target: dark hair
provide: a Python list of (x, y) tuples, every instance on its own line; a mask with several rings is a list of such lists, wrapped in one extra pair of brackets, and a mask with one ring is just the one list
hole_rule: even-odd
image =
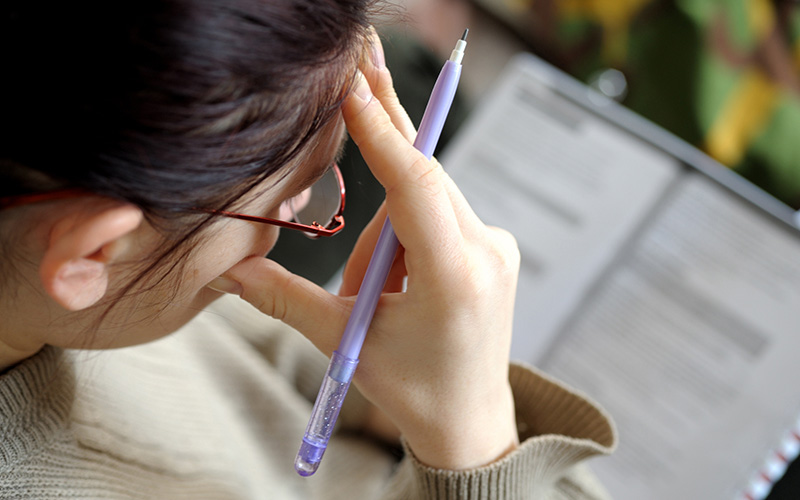
[[(0, 159), (45, 174), (61, 187), (77, 187), (135, 203), (153, 216), (185, 212), (193, 206), (221, 206), (285, 165), (335, 113), (349, 72), (353, 70), (367, 22), (365, 0), (117, 0), (110, 2), (21, 2), (7, 10), (2, 28), (5, 98), (3, 117), (12, 134), (4, 139)], [(0, 197), (43, 189), (29, 184), (12, 169), (3, 168)]]
[(335, 114), (356, 66), (368, 25), (369, 0), (122, 0), (87, 2), (53, 2), (19, 2), (4, 6), (0, 30), (4, 67), (3, 118), (8, 132), (0, 147), (0, 198), (59, 188), (78, 188), (134, 203), (143, 209), (150, 222), (161, 226), (172, 244), (161, 257), (171, 254), (204, 224), (170, 224), (197, 207), (224, 208), (291, 161)]

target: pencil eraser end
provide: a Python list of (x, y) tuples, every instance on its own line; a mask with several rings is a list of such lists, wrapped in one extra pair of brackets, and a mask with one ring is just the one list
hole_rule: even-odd
[(325, 444), (321, 446), (310, 442), (304, 439), (302, 443), (294, 464), (295, 468), (299, 475), (306, 477), (313, 475), (318, 468), (326, 448)]

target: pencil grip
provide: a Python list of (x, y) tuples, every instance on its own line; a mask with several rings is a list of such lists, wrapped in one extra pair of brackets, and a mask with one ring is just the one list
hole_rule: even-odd
[(319, 392), (295, 462), (295, 468), (301, 476), (310, 476), (316, 471), (325, 451), (359, 360), (341, 355), (338, 351), (334, 351), (333, 355)]

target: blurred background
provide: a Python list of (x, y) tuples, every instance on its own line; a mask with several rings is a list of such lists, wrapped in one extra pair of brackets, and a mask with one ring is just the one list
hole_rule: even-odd
[[(514, 54), (525, 50), (533, 53), (673, 133), (721, 162), (793, 208), (800, 209), (800, 1), (788, 0), (394, 0), (397, 9), (390, 9), (378, 25), (399, 97), (416, 125), (420, 122), (429, 95), (443, 62), (466, 27), (470, 30), (460, 89), (438, 147), (441, 152)], [(340, 165), (347, 186), (346, 230), (335, 238), (312, 241), (297, 232), (284, 231), (271, 257), (288, 268), (336, 291), (336, 278), (360, 232), (383, 199), (383, 189), (371, 175), (351, 142)], [(770, 500), (800, 498), (800, 467), (796, 463), (774, 488)]]
[[(573, 76), (598, 89), (720, 161), (793, 208), (800, 208), (800, 1), (791, 0), (395, 0), (378, 26), (399, 96), (415, 123), (419, 123), (438, 71), (466, 26), (471, 29), (460, 89), (438, 147), (442, 150), (468, 115), (471, 108), (491, 86), (512, 56), (521, 51), (530, 51)], [(341, 165), (347, 187), (346, 230), (341, 236), (309, 246), (302, 235), (284, 233), (274, 257), (294, 270), (293, 262), (315, 262), (315, 266), (304, 274), (321, 284), (334, 277), (363, 227), (383, 198), (383, 193), (351, 143)]]

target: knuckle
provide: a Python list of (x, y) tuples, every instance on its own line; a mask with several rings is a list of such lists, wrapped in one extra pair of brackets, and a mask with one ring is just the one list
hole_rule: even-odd
[(492, 236), (493, 248), (492, 255), (497, 266), (502, 270), (508, 273), (515, 273), (519, 270), (521, 259), (521, 255), (518, 243), (516, 239), (510, 231), (497, 227), (489, 227)]
[(249, 300), (245, 297), (243, 297), (254, 305), (258, 310), (267, 315), (276, 319), (283, 321), (286, 315), (286, 306), (279, 296), (272, 294), (266, 294), (255, 299)]
[[(394, 163), (397, 167), (391, 181), (384, 185), (387, 193), (397, 191), (414, 192), (429, 202), (441, 196), (444, 189), (440, 174), (442, 169), (436, 168), (438, 164), (431, 162), (418, 151), (409, 145), (409, 149), (403, 154), (398, 156)], [(436, 219), (436, 213), (430, 213), (431, 219)]]
[(426, 158), (420, 154), (412, 158), (411, 161), (409, 171), (415, 173), (415, 179), (419, 184), (424, 185), (431, 184), (434, 180), (430, 178), (429, 174), (434, 171), (432, 163)]
[[(286, 297), (280, 293), (273, 293), (271, 286), (263, 292), (254, 297), (250, 297), (242, 295), (243, 299), (250, 303), (263, 313), (271, 317), (284, 322), (288, 319), (289, 305)], [(288, 286), (293, 278), (291, 275), (285, 278), (287, 283), (276, 288), (285, 290), (284, 286)]]
[(393, 108), (397, 107), (401, 107), (395, 88), (393, 86), (391, 78), (387, 77), (379, 82), (379, 90), (381, 101), (387, 103), (387, 105)]
[(438, 194), (443, 188), (442, 180), (440, 176), (442, 170), (438, 167), (438, 163), (431, 161), (415, 150), (414, 153), (415, 157), (411, 161), (408, 171), (413, 177), (413, 183), (423, 189), (431, 191)]
[[(376, 148), (387, 142), (392, 140), (392, 137), (395, 132), (393, 124), (384, 113), (376, 113), (371, 118), (367, 116), (360, 130), (351, 130), (351, 136), (359, 147)], [(377, 106), (371, 102), (368, 106)], [(373, 102), (377, 103), (377, 99), (373, 99)]]

